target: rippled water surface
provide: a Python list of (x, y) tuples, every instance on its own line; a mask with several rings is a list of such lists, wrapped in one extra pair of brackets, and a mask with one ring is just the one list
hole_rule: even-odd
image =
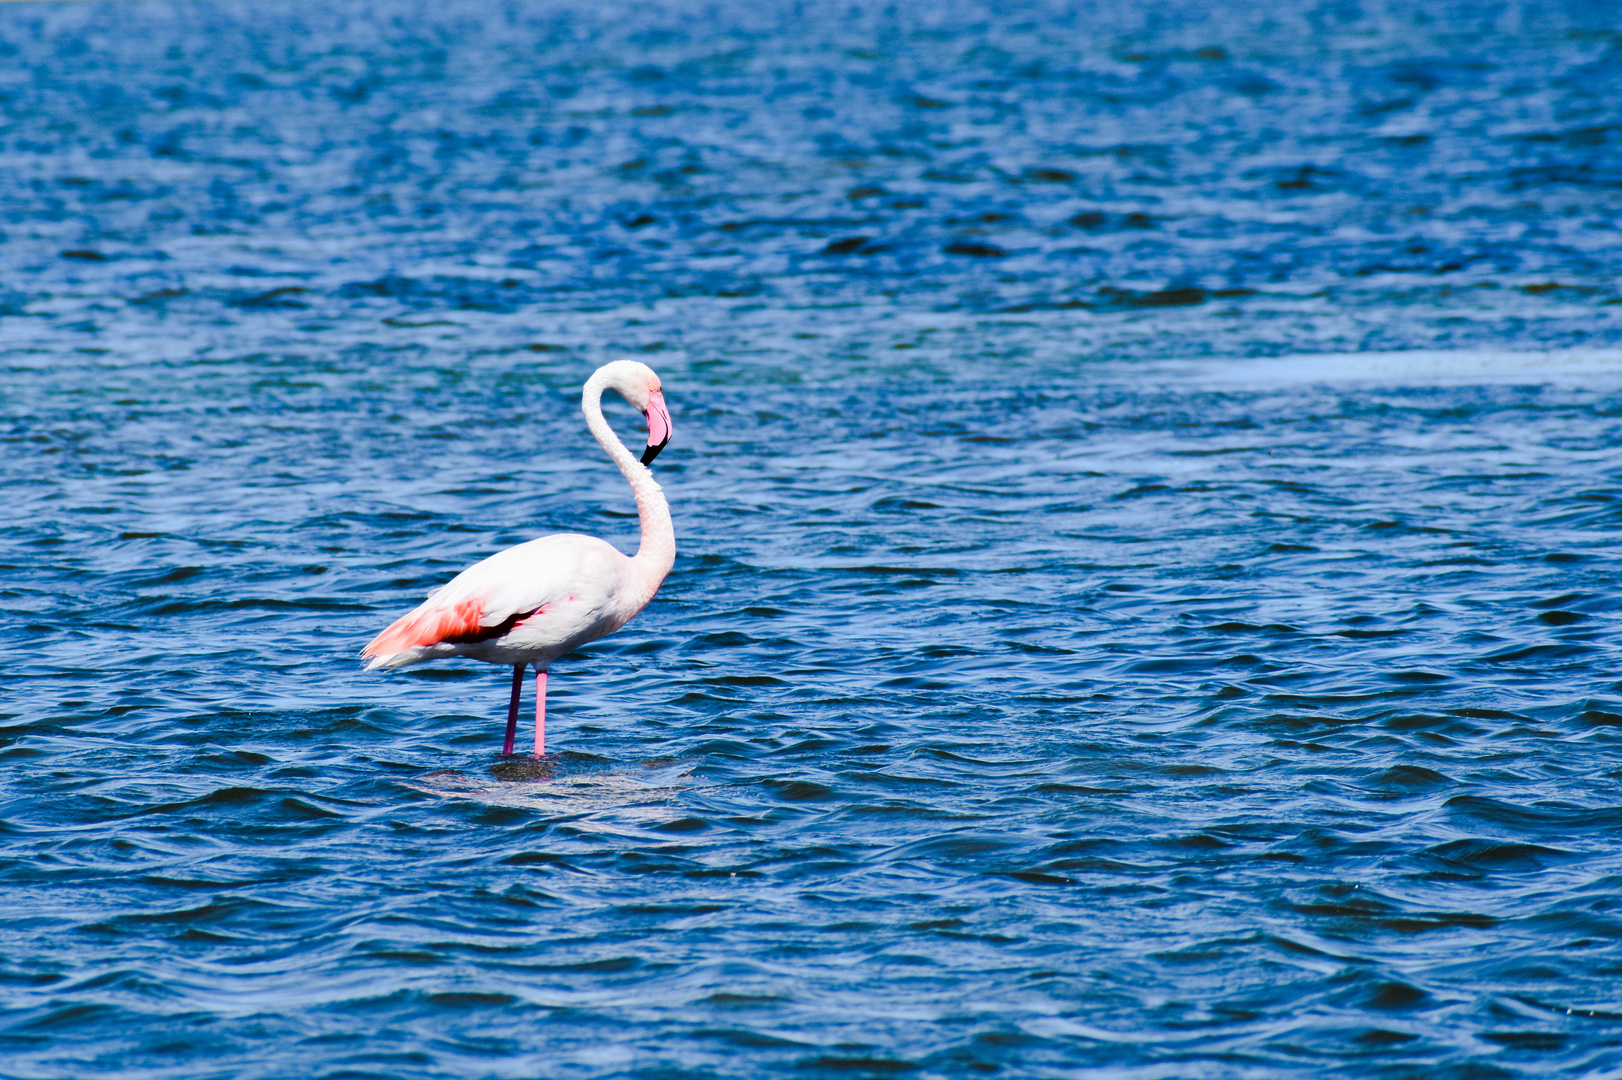
[[(1615, 645), (1622, 424), (1622, 39), (1611, 3), (1339, 3), (801, 6), (766, 0), (709, 7), (528, 4), (10, 4), (0, 7), (0, 621), (0, 1075), (11, 1077), (1622, 1077), (1622, 656)], [(635, 546), (632, 500), (580, 422), (577, 387), (598, 363), (629, 354), (662, 374), (677, 436), (659, 461), (682, 551), (661, 596), (633, 624), (552, 669), (550, 771), (499, 756), (507, 673), (470, 662), (368, 675), (356, 657), (367, 638), (468, 562), (540, 533), (578, 529)]]

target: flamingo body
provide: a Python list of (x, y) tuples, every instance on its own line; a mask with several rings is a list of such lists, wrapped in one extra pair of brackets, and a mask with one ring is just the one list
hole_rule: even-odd
[(622, 627), (648, 602), (632, 560), (599, 538), (576, 534), (555, 534), (506, 549), (470, 567), (428, 597), (424, 603), (389, 626), (364, 651), (369, 668), (391, 669), (438, 658), (461, 656), (499, 664), (533, 664), (546, 669), (555, 658)]
[[(650, 602), (674, 562), (675, 542), (668, 506), (647, 465), (669, 440), (671, 425), (657, 375), (638, 361), (616, 361), (596, 371), (583, 390), (582, 405), (591, 432), (627, 478), (638, 506), (642, 537), (637, 555), (628, 557), (603, 540), (580, 534), (552, 534), (496, 553), (466, 569), (373, 639), (361, 653), (369, 669), (393, 669), (434, 659), (459, 656), (515, 667), (506, 749), (510, 754), (523, 669), (532, 665), (537, 671), (537, 756), (544, 755), (544, 700), (546, 672), (555, 659), (626, 624)], [(646, 415), (649, 426), (648, 446), (640, 463), (610, 430), (599, 403), (604, 389), (615, 389)]]

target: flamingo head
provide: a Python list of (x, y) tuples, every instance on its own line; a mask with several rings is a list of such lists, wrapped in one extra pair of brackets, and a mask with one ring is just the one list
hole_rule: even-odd
[(632, 406), (642, 412), (648, 423), (647, 445), (640, 459), (643, 465), (649, 465), (668, 443), (673, 430), (670, 415), (662, 394), (661, 379), (647, 365), (631, 360), (620, 360), (605, 366), (600, 373), (607, 375), (607, 385), (619, 392)]

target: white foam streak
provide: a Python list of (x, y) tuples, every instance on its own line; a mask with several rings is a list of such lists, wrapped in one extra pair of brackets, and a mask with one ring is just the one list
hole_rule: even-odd
[(1172, 365), (1180, 376), (1201, 384), (1262, 386), (1313, 383), (1362, 383), (1411, 386), (1516, 383), (1551, 383), (1584, 384), (1622, 380), (1622, 349), (1572, 349), (1537, 351), (1462, 349), (1299, 355), (1265, 358), (1233, 358)]

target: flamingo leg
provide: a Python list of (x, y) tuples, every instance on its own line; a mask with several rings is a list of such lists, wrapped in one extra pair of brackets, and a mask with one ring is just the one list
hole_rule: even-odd
[(517, 720), (525, 664), (514, 665), (512, 688), (503, 751), (503, 755), (511, 755), (514, 751), (514, 745), (516, 736)]
[(545, 707), (547, 674), (546, 670), (538, 669), (536, 675), (536, 702), (535, 757), (540, 758), (545, 758)]

